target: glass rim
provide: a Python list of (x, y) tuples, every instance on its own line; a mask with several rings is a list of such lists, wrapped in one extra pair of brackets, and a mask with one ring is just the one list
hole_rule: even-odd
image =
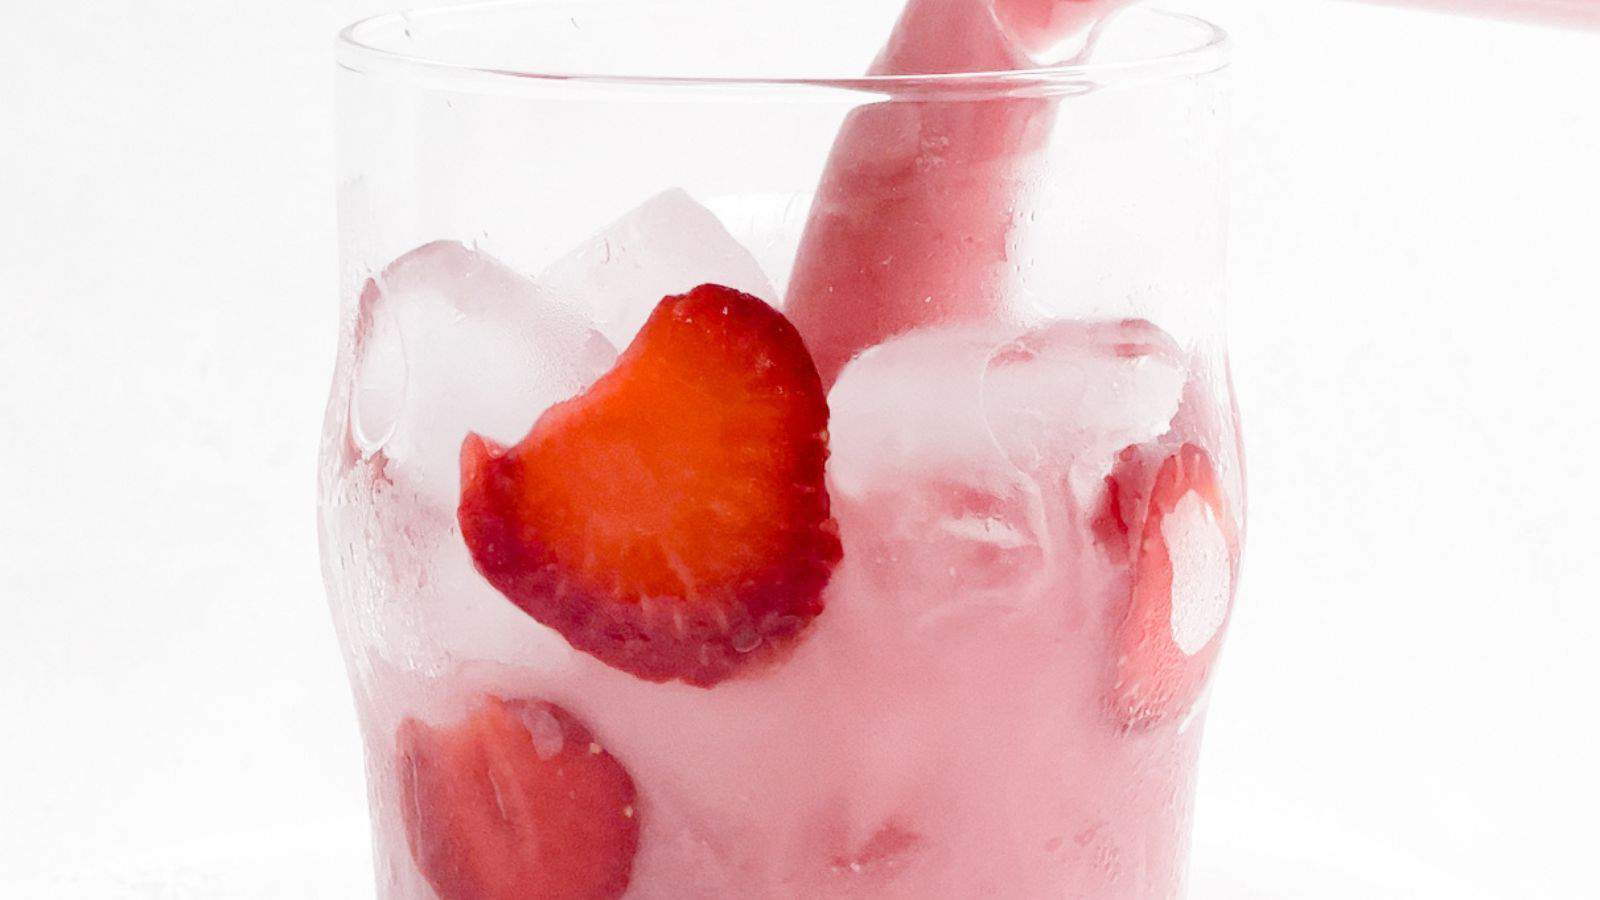
[(820, 73), (769, 75), (672, 75), (546, 70), (496, 67), (397, 51), (373, 40), (370, 33), (404, 31), (416, 23), (514, 7), (542, 5), (540, 0), (480, 0), (451, 6), (432, 6), (379, 14), (355, 21), (337, 31), (335, 56), (340, 67), (357, 74), (387, 74), (417, 80), (442, 77), (457, 82), (493, 85), (500, 89), (562, 85), (625, 88), (668, 88), (703, 91), (818, 88), (892, 95), (1006, 96), (1075, 93), (1087, 87), (1106, 87), (1215, 72), (1228, 66), (1232, 40), (1223, 28), (1201, 17), (1160, 8), (1145, 7), (1137, 11), (1196, 29), (1197, 39), (1179, 50), (1137, 58), (1088, 62), (1071, 61), (1018, 69), (967, 72), (887, 75)]

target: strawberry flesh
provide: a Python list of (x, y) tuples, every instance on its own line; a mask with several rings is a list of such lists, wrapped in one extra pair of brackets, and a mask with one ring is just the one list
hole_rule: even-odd
[(620, 763), (602, 748), (584, 725), (560, 707), (545, 702), (487, 697), (463, 724), (441, 729), (409, 717), (400, 725), (397, 737), (402, 812), (409, 849), (418, 868), (442, 900), (529, 900), (533, 898), (617, 898), (627, 889), (638, 841), (639, 822), (633, 782)]
[(459, 523), (478, 570), (513, 603), (601, 661), (650, 681), (678, 680), (705, 687), (782, 658), (822, 608), (821, 592), (842, 553), (824, 481), (828, 409), (817, 371), (799, 335), (782, 315), (755, 297), (718, 285), (703, 285), (686, 294), (664, 298), (614, 367), (582, 395), (548, 409), (521, 443), (507, 449), (470, 434), (462, 447)]
[(1131, 562), (1131, 588), (1126, 613), (1116, 625), (1115, 705), (1126, 727), (1143, 727), (1183, 717), (1199, 698), (1216, 657), (1231, 604), (1233, 583), (1237, 568), (1239, 542), (1232, 517), (1209, 455), (1195, 444), (1185, 444), (1162, 460), (1154, 446), (1125, 449), (1108, 483), (1105, 504), (1092, 527), (1114, 562)]

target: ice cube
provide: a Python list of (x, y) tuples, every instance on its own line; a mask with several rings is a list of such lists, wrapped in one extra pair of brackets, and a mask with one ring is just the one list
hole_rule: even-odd
[(1011, 334), (993, 329), (940, 329), (915, 333), (866, 351), (846, 367), (830, 395), (830, 491), (837, 507), (848, 560), (862, 564), (875, 588), (905, 604), (914, 604), (923, 624), (988, 608), (1010, 608), (1025, 601), (1021, 591), (1045, 564), (1045, 524), (1037, 485), (1010, 462), (984, 419), (983, 384), (991, 359)]
[(760, 192), (754, 193), (724, 195), (707, 199), (705, 205), (719, 218), (733, 237), (749, 250), (779, 292), (773, 297), (763, 297), (771, 302), (780, 300), (787, 283), (814, 198), (811, 193)]
[(1165, 332), (1145, 321), (1062, 321), (1024, 332), (1009, 326), (951, 327), (918, 331), (868, 350), (848, 365), (830, 394), (830, 488), (841, 524), (847, 566), (857, 566), (888, 608), (912, 612), (915, 625), (932, 633), (951, 633), (1055, 615), (1082, 616), (1084, 609), (1064, 612), (1074, 601), (1091, 602), (1087, 589), (1070, 592), (1069, 602), (1044, 598), (1092, 539), (1086, 533), (1117, 451), (1166, 433), (1178, 408), (1187, 376), (1181, 353)]
[(548, 267), (536, 280), (555, 296), (586, 306), (602, 333), (618, 348), (627, 346), (662, 297), (683, 293), (706, 282), (725, 285), (776, 304), (777, 295), (765, 273), (747, 249), (734, 239), (716, 216), (679, 188), (658, 194), (612, 223)]
[(994, 435), (1009, 459), (1023, 471), (1060, 470), (1074, 462), (1095, 470), (1095, 477), (1103, 476), (1116, 452), (1165, 433), (1177, 412), (1188, 376), (1180, 349), (1164, 331), (1146, 320), (1060, 321), (1020, 336), (995, 352), (988, 367), (984, 391), (985, 415)]
[(323, 513), (331, 519), (324, 533), (346, 535), (347, 542), (329, 548), (342, 601), (334, 605), (346, 648), (359, 656), (357, 666), (432, 677), (451, 671), (469, 659), (547, 670), (568, 665), (574, 653), (560, 635), (523, 613), (478, 573), (460, 536), (453, 505), (418, 490), (381, 452), (367, 460), (360, 460), (340, 475)]
[(521, 439), (544, 409), (581, 391), (615, 361), (615, 348), (577, 312), (487, 254), (455, 242), (439, 240), (404, 254), (367, 282), (360, 299), (350, 417), (352, 439), (366, 458), (382, 452), (388, 477), (399, 478), (443, 509), (453, 509), (457, 500), (459, 447), (470, 430), (506, 444)]
[(361, 636), (354, 643), (394, 669), (434, 676), (469, 658), (530, 665), (559, 664), (568, 653), (560, 637), (522, 613), (478, 574), (461, 539), (455, 517), (459, 486), (458, 449), (469, 430), (506, 444), (520, 440), (545, 408), (580, 392), (615, 361), (615, 348), (577, 312), (484, 252), (444, 240), (406, 252), (365, 284), (358, 307), (348, 433), (360, 456), (340, 476), (330, 514), (344, 518), (330, 533), (362, 536), (360, 541), (334, 551), (343, 566), (361, 571), (346, 584), (349, 630)]

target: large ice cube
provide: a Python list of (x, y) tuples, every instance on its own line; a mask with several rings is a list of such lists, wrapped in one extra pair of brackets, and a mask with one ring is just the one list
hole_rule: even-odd
[(363, 571), (350, 581), (347, 629), (361, 634), (357, 644), (394, 669), (434, 675), (469, 659), (557, 665), (567, 653), (561, 638), (514, 607), (476, 572), (454, 519), (459, 487), (458, 449), (469, 430), (507, 444), (521, 439), (545, 408), (580, 392), (615, 361), (615, 348), (580, 315), (489, 255), (455, 242), (439, 241), (405, 253), (366, 283), (359, 302), (350, 408), (350, 438), (363, 457), (342, 474), (331, 514), (345, 518), (332, 532), (362, 537), (359, 543), (335, 551), (345, 565)]
[(847, 366), (830, 394), (832, 449), (830, 484), (846, 545), (846, 561), (861, 565), (876, 588), (900, 606), (914, 606), (923, 625), (1039, 610), (1041, 593), (1087, 538), (1079, 533), (1118, 451), (1167, 432), (1182, 395), (1187, 373), (1177, 346), (1157, 327), (1144, 321), (1062, 322), (1025, 332), (1003, 326), (923, 330), (873, 348)]
[(1180, 349), (1164, 331), (1146, 320), (1060, 321), (1021, 335), (998, 349), (989, 362), (984, 390), (985, 415), (997, 441), (1013, 464), (1030, 473), (1053, 467), (1059, 471), (1070, 462), (1104, 470), (1118, 451), (1166, 433), (1178, 409), (1187, 376)]
[(454, 242), (439, 240), (406, 253), (368, 281), (361, 295), (350, 415), (352, 439), (367, 458), (381, 451), (390, 477), (399, 477), (443, 509), (453, 509), (457, 500), (459, 447), (470, 430), (507, 444), (521, 439), (546, 407), (577, 394), (615, 361), (615, 348), (577, 312), (487, 254)]
[(733, 237), (749, 250), (779, 292), (773, 297), (762, 297), (770, 302), (778, 302), (786, 286), (813, 201), (811, 193), (757, 192), (753, 193), (723, 195), (706, 199), (705, 204), (722, 222)]
[(716, 216), (679, 188), (660, 193), (615, 221), (548, 267), (536, 281), (555, 296), (585, 305), (602, 332), (618, 348), (626, 346), (662, 297), (683, 293), (703, 283), (718, 283), (776, 303), (777, 295), (765, 273), (747, 249), (734, 239)]
[(983, 384), (992, 357), (1009, 335), (993, 329), (942, 329), (915, 333), (867, 351), (846, 367), (830, 394), (830, 490), (838, 510), (848, 564), (861, 564), (876, 588), (914, 614), (913, 624), (933, 625), (937, 620), (990, 607), (1010, 608), (1025, 601), (1023, 589), (1045, 564), (1044, 521), (1037, 486), (1009, 460), (984, 420)]

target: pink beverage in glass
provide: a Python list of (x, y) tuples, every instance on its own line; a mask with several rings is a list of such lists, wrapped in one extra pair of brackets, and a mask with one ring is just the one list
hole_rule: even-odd
[[(629, 4), (492, 4), (369, 20), (342, 38), (341, 232), (345, 301), (319, 481), (324, 567), (366, 747), (378, 892), (382, 898), (1181, 897), (1206, 690), (1230, 613), (1244, 529), (1242, 473), (1223, 337), (1222, 36), (1187, 17), (1131, 11), (1090, 42), (1076, 4), (919, 1), (900, 15), (864, 4), (738, 12), (712, 0), (682, 0), (670, 25), (648, 25)], [(857, 65), (861, 46), (799, 39), (820, 20), (863, 36), (900, 21), (870, 78), (811, 76)], [(718, 42), (716, 35), (795, 35), (794, 40)], [(1039, 66), (1058, 50), (1083, 57), (1073, 65)]]

